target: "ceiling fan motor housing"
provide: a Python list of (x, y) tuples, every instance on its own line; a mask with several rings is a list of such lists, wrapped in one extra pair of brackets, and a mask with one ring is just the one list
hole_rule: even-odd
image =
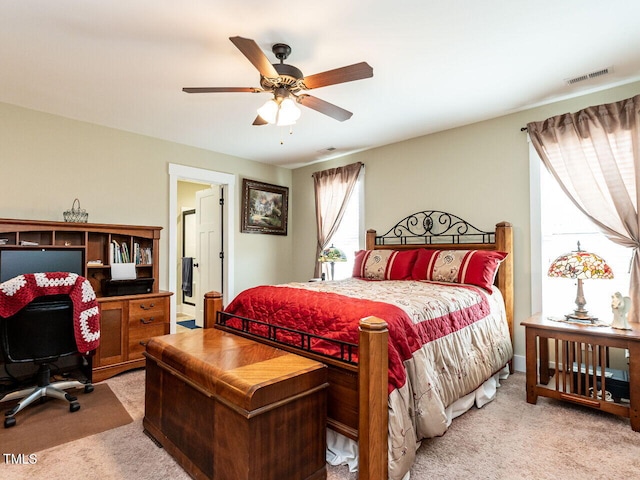
[(261, 87), (266, 90), (271, 90), (280, 87), (287, 87), (291, 92), (296, 92), (302, 89), (300, 83), (304, 77), (303, 73), (297, 67), (282, 63), (277, 64), (273, 64), (273, 66), (280, 76), (276, 79), (272, 79), (261, 76), (260, 81)]
[(272, 51), (276, 58), (280, 59), (280, 63), (272, 64), (279, 76), (275, 79), (265, 77), (261, 75), (260, 82), (262, 88), (266, 90), (275, 90), (279, 88), (285, 88), (290, 91), (295, 93), (301, 90), (300, 82), (304, 77), (301, 71), (296, 67), (282, 63), (287, 59), (291, 52), (291, 46), (281, 43), (277, 43), (272, 46)]

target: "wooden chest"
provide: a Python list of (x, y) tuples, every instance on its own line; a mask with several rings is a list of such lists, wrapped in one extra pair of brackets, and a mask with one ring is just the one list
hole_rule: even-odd
[(215, 329), (199, 329), (188, 332), (152, 338), (146, 346), (146, 378), (144, 430), (164, 447), (192, 477), (220, 480), (313, 480), (326, 478), (326, 367), (320, 363)]

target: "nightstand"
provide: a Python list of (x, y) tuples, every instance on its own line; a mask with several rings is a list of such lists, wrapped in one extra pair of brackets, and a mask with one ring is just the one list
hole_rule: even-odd
[[(522, 322), (526, 333), (526, 381), (527, 403), (535, 404), (538, 396), (542, 396), (575, 403), (629, 418), (633, 431), (640, 431), (640, 324), (631, 323), (632, 330), (620, 330), (609, 327), (550, 320), (542, 314), (537, 314)], [(625, 387), (625, 379), (615, 378), (617, 373), (607, 367), (607, 347), (627, 349), (629, 354), (628, 395), (629, 403), (623, 402), (618, 398), (608, 398), (606, 393), (613, 386)], [(550, 351), (555, 359), (554, 370), (549, 367)]]

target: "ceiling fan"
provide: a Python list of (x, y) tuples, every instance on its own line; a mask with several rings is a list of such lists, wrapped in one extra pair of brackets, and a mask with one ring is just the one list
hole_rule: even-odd
[(292, 51), (289, 45), (279, 43), (273, 44), (272, 51), (280, 63), (272, 64), (254, 40), (236, 36), (228, 38), (260, 72), (260, 88), (254, 87), (184, 87), (183, 91), (189, 93), (216, 93), (225, 92), (272, 93), (273, 97), (258, 110), (258, 115), (252, 125), (264, 125), (270, 123), (280, 125), (291, 125), (299, 118), (300, 112), (296, 105), (298, 103), (340, 121), (348, 120), (353, 114), (349, 111), (313, 96), (300, 92), (326, 86), (373, 77), (373, 68), (365, 62), (355, 64), (304, 77), (298, 68), (284, 63)]

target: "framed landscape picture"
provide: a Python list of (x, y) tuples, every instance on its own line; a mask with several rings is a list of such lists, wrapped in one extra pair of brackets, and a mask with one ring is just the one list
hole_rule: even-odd
[(287, 235), (288, 203), (288, 187), (284, 187), (251, 180), (243, 179), (243, 184), (241, 229), (242, 233), (258, 233), (282, 235)]

